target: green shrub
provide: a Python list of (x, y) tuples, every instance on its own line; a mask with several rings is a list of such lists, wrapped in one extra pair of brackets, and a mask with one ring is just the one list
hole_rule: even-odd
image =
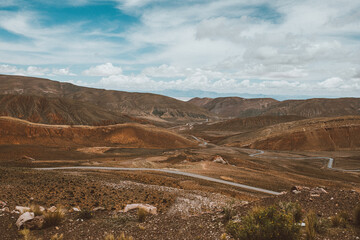
[(294, 217), (291, 213), (287, 213), (284, 209), (280, 209), (276, 206), (272, 206), (265, 208), (254, 208), (249, 214), (242, 218), (241, 223), (238, 223), (230, 221), (227, 225), (227, 229), (228, 233), (232, 235), (235, 239), (246, 240), (261, 240), (265, 239), (270, 240), (286, 240), (290, 239), (295, 240), (299, 238), (300, 226), (295, 222)]
[(303, 210), (300, 205), (300, 204), (296, 202), (297, 203), (289, 202), (280, 202), (278, 206), (288, 214), (292, 214), (294, 218), (294, 221), (297, 223), (301, 222), (303, 218)]

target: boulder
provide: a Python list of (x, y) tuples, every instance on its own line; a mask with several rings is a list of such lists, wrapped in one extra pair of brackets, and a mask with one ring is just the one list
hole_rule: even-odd
[(149, 213), (155, 215), (157, 214), (157, 208), (151, 205), (147, 204), (130, 204), (126, 205), (123, 211), (123, 212), (127, 212), (134, 209), (140, 209), (140, 208)]
[(15, 209), (16, 210), (20, 212), (21, 214), (26, 212), (30, 211), (30, 208), (28, 207), (16, 206)]
[(37, 216), (35, 217), (31, 220), (27, 221), (23, 224), (24, 228), (31, 229), (42, 229), (45, 221), (45, 217), (43, 216)]
[(24, 223), (25, 223), (34, 219), (35, 218), (35, 214), (31, 212), (26, 212), (21, 215), (20, 216), (16, 222), (16, 227), (17, 225), (18, 229), (21, 229), (23, 227)]

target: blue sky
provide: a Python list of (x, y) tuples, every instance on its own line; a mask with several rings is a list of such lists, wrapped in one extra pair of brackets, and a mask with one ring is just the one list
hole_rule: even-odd
[(239, 0), (189, 0), (177, 1), (155, 0), (69, 0), (59, 1), (37, 0), (0, 0), (0, 74), (9, 74), (42, 77), (92, 87), (130, 91), (151, 92), (159, 92), (170, 95), (176, 93), (176, 97), (181, 97), (181, 91), (186, 98), (193, 94), (208, 92), (213, 96), (217, 93), (222, 96), (247, 94), (287, 97), (360, 97), (360, 2), (355, 0), (305, 0), (301, 1), (279, 0), (270, 1), (258, 0), (249, 1)]

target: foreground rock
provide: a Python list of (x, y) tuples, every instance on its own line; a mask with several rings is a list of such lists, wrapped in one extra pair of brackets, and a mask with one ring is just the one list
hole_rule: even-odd
[(35, 214), (31, 212), (26, 212), (21, 215), (20, 216), (16, 222), (16, 227), (17, 225), (18, 229), (21, 229), (25, 223), (34, 219), (35, 218)]

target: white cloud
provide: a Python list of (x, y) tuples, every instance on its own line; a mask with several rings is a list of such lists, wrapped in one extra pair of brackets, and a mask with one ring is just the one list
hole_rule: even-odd
[(341, 86), (342, 84), (343, 86), (344, 80), (342, 79), (337, 77), (334, 77), (330, 78), (318, 83), (319, 86), (326, 88), (336, 88)]
[(83, 75), (90, 76), (107, 76), (118, 75), (122, 73), (122, 68), (120, 67), (113, 66), (113, 64), (111, 63), (107, 63), (99, 65), (92, 67), (84, 71), (83, 70)]
[(53, 69), (52, 72), (54, 75), (67, 76), (76, 76), (76, 74), (72, 73), (71, 73), (69, 68), (62, 68), (58, 69)]

